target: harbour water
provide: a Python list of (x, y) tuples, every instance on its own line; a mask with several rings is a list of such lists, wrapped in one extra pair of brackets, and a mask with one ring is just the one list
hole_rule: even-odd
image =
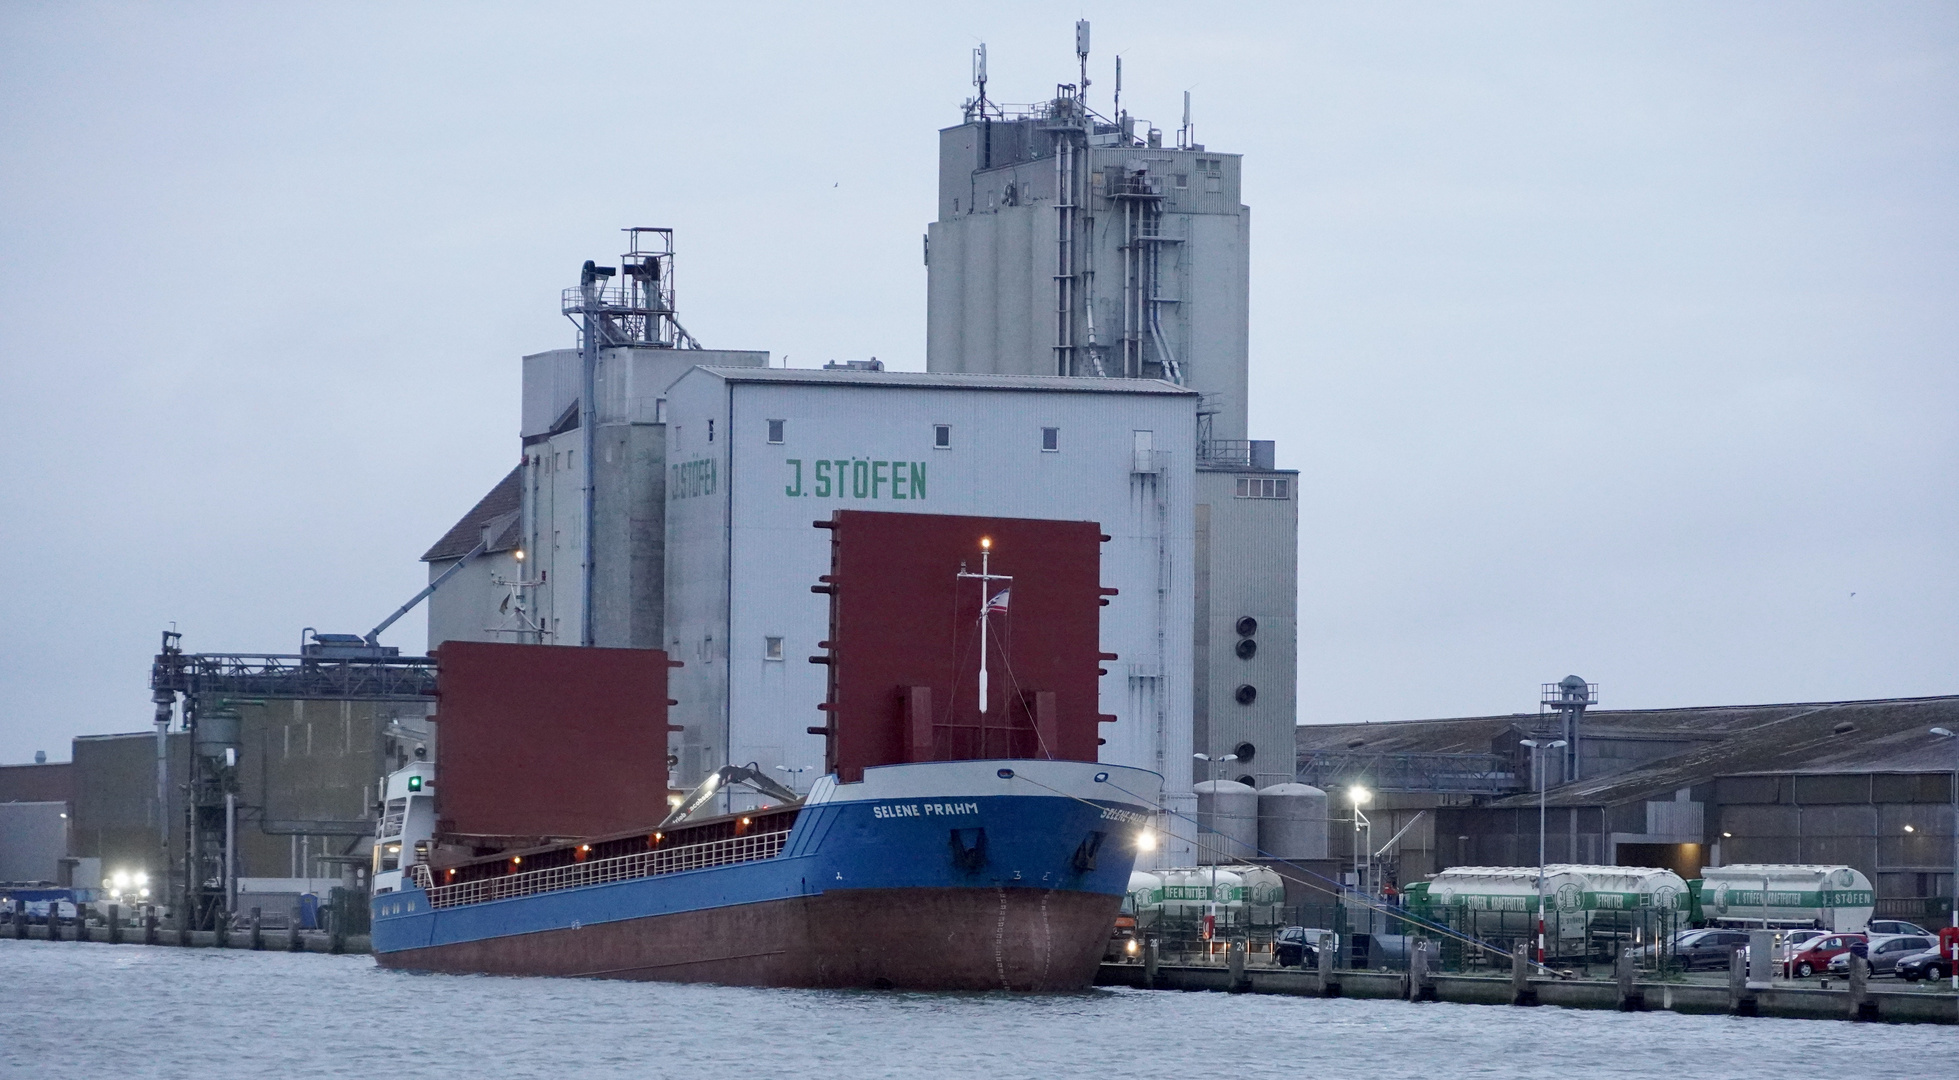
[(690, 1077), (708, 1076), (1033, 1078), (1168, 1075), (1341, 1078), (1424, 1077), (1785, 1077), (1793, 1066), (1806, 1075), (1869, 1078), (1935, 1076), (1953, 1046), (1951, 1029), (1919, 1026), (1264, 996), (1110, 990), (1046, 996), (794, 991), (640, 983), (405, 974), (380, 970), (366, 957), (0, 940), (0, 1074), (10, 1077), (81, 1075), (238, 1080), (283, 1077)]

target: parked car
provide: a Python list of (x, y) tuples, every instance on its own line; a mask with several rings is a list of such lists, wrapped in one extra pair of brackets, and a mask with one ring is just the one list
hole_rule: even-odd
[[(1899, 961), (1906, 956), (1935, 947), (1935, 939), (1925, 935), (1874, 935), (1869, 938), (1868, 957), (1871, 975), (1880, 975), (1892, 972)], [(1834, 973), (1848, 973), (1851, 952), (1846, 951), (1832, 957), (1828, 962), (1828, 970)]]
[[(1293, 926), (1282, 929), (1274, 941), (1274, 960), (1281, 966), (1313, 966), (1318, 964), (1318, 946), (1321, 935), (1332, 932), (1316, 928)], [(1338, 949), (1337, 934), (1334, 939), (1336, 954)]]
[[(1735, 950), (1746, 947), (1749, 942), (1749, 935), (1746, 931), (1718, 928), (1683, 931), (1675, 937), (1672, 948), (1675, 961), (1682, 970), (1689, 971), (1704, 968), (1725, 969), (1730, 962), (1729, 957)], [(1659, 951), (1656, 946), (1648, 946), (1642, 952), (1642, 959), (1657, 960)]]
[(1848, 952), (1853, 943), (1867, 940), (1865, 934), (1849, 934), (1833, 933), (1812, 940), (1804, 945), (1800, 951), (1791, 956), (1787, 966), (1793, 977), (1806, 978), (1825, 970), (1832, 958)]
[(1933, 933), (1911, 922), (1900, 920), (1874, 919), (1867, 923), (1866, 933), (1874, 937), (1878, 935), (1907, 934), (1932, 937)]
[(1902, 956), (1896, 962), (1893, 973), (1904, 980), (1914, 982), (1924, 979), (1940, 980), (1950, 977), (1954, 967), (1953, 959), (1936, 947)]

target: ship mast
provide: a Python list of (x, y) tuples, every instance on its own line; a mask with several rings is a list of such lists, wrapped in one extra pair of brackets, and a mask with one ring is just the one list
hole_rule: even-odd
[[(991, 539), (983, 536), (980, 541), (982, 556), (982, 570), (977, 575), (961, 568), (956, 577), (977, 580), (980, 586), (981, 611), (979, 616), (980, 628), (980, 664), (978, 678), (978, 711), (984, 715), (988, 710), (988, 626), (990, 614), (996, 610), (1004, 611), (1008, 608), (1011, 575), (991, 575), (990, 570)], [(996, 581), (1010, 584), (989, 598), (989, 583)]]

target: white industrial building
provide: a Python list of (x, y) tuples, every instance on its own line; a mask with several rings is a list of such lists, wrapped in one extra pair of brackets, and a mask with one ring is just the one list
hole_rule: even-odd
[(994, 376), (953, 376), (871, 371), (694, 368), (668, 392), (667, 649), (686, 664), (671, 682), (683, 777), (699, 777), (726, 761), (816, 769), (823, 761), (823, 740), (805, 729), (822, 722), (825, 670), (805, 662), (828, 632), (827, 599), (809, 590), (830, 567), (830, 534), (811, 525), (837, 508), (1093, 521), (1111, 538), (1102, 548), (1102, 585), (1119, 590), (1102, 611), (1101, 646), (1119, 656), (1101, 682), (1101, 711), (1118, 719), (1104, 728), (1103, 761), (1163, 771), (1175, 782), (1189, 757), (1192, 614), (1192, 433), (1198, 394), (1163, 382)]

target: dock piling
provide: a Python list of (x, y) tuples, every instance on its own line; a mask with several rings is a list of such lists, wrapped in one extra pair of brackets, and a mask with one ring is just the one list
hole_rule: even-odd
[(1536, 990), (1529, 985), (1529, 960), (1524, 946), (1520, 944), (1513, 948), (1511, 977), (1512, 991), (1512, 1004), (1522, 1006), (1535, 1006), (1538, 1002)]
[(107, 907), (107, 939), (109, 944), (121, 944), (123, 939), (119, 904), (113, 903)]
[(1318, 969), (1320, 990), (1323, 997), (1338, 997), (1341, 993), (1341, 987), (1334, 974), (1334, 964), (1336, 949), (1333, 935), (1329, 933), (1322, 933), (1319, 939), (1318, 958)]
[(25, 940), (28, 936), (28, 927), (26, 909), (26, 901), (16, 898), (13, 904), (13, 920), (15, 937), (20, 940)]
[(87, 923), (88, 915), (88, 907), (86, 903), (77, 903), (75, 921), (75, 940), (79, 942), (86, 942), (90, 940), (90, 934)]
[(1228, 992), (1241, 993), (1250, 988), (1250, 982), (1246, 975), (1246, 960), (1248, 943), (1245, 939), (1239, 938), (1230, 941), (1228, 945)]
[(1430, 974), (1430, 959), (1427, 940), (1415, 942), (1409, 953), (1408, 986), (1408, 1001), (1431, 1001), (1436, 999), (1436, 992)]
[(262, 911), (260, 907), (255, 906), (250, 909), (250, 948), (254, 951), (264, 951), (264, 942), (262, 922)]
[(1637, 965), (1632, 948), (1628, 947), (1621, 950), (1615, 961), (1615, 975), (1617, 987), (1617, 1007), (1621, 1012), (1641, 1011), (1644, 1005), (1642, 993), (1638, 990), (1636, 981)]
[(159, 944), (158, 921), (154, 905), (145, 903), (144, 908), (143, 920), (144, 930), (144, 944), (153, 946)]
[(1867, 957), (1858, 955), (1853, 952), (1849, 959), (1848, 1008), (1850, 1019), (1858, 1021), (1867, 1021), (1879, 1019), (1876, 1002), (1870, 998), (1868, 991), (1869, 962)]
[(1730, 952), (1729, 979), (1730, 1014), (1741, 1016), (1752, 1016), (1757, 1014), (1757, 1004), (1755, 994), (1748, 984), (1746, 964), (1741, 950), (1737, 949)]

